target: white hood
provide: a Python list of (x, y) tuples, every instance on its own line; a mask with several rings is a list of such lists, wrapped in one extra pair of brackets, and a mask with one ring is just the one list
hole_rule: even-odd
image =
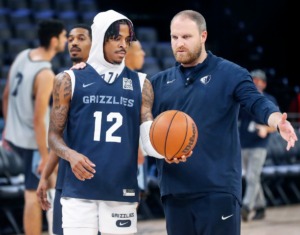
[(125, 19), (131, 21), (127, 17), (113, 10), (109, 10), (107, 11), (98, 13), (94, 18), (93, 23), (91, 27), (92, 29), (92, 44), (91, 48), (87, 62), (100, 74), (105, 74), (104, 80), (111, 83), (115, 80), (109, 80), (111, 77), (111, 73), (114, 73), (113, 77), (114, 79), (116, 74), (120, 75), (125, 66), (125, 62), (124, 58), (120, 65), (112, 64), (106, 61), (104, 57), (104, 52), (103, 48), (104, 44), (104, 37), (107, 30), (112, 23), (119, 20)]

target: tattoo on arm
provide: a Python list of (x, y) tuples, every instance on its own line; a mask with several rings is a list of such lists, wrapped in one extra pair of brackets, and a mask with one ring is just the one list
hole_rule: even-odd
[(146, 121), (153, 120), (152, 109), (153, 104), (154, 100), (154, 94), (152, 85), (148, 79), (145, 79), (143, 86), (142, 94), (142, 98), (141, 117), (141, 123), (145, 122)]
[(65, 143), (63, 139), (63, 132), (65, 128), (67, 121), (70, 105), (72, 88), (71, 84), (71, 80), (69, 76), (65, 73), (61, 73), (56, 76), (54, 81), (53, 92), (53, 106), (51, 112), (50, 118), (49, 135), (49, 145), (52, 150), (59, 156), (67, 160), (66, 154), (69, 149)]

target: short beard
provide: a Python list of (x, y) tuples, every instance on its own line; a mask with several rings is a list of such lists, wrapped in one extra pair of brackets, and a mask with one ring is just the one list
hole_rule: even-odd
[(176, 61), (182, 64), (192, 64), (197, 60), (198, 60), (201, 54), (202, 50), (202, 46), (199, 46), (201, 47), (195, 49), (194, 52), (188, 52), (186, 56), (177, 56), (177, 55), (175, 52), (174, 54)]
[(72, 62), (74, 63), (78, 63), (82, 62), (82, 58), (78, 57), (71, 57)]

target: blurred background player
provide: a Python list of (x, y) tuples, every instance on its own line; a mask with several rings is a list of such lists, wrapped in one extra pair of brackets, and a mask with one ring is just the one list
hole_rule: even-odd
[[(61, 209), (60, 198), (64, 177), (64, 164), (68, 164), (65, 160), (61, 159), (52, 152), (48, 160), (42, 173), (37, 191), (38, 198), (43, 210), (47, 210), (48, 228), (49, 234), (63, 235), (62, 224), (62, 214)], [(68, 35), (68, 49), (71, 61), (74, 65), (78, 63), (87, 61), (92, 42), (91, 27), (85, 24), (77, 24), (72, 27)], [(57, 175), (56, 168), (59, 161), (59, 171), (58, 180), (56, 182), (55, 192), (55, 196), (51, 193), (49, 198), (49, 188), (51, 188), (50, 176), (55, 174), (55, 180)], [(53, 215), (53, 207), (54, 209), (54, 218)], [(54, 199), (54, 205), (52, 204)], [(51, 222), (53, 217), (53, 223)]]
[[(275, 132), (277, 128), (270, 127), (261, 123), (247, 112), (247, 111), (241, 108), (239, 115), (240, 129), (239, 127), (242, 152), (242, 159), (243, 171), (245, 175), (245, 190), (241, 214), (243, 221), (248, 221), (248, 217), (251, 211), (255, 209), (256, 213), (252, 219), (255, 220), (263, 219), (265, 216), (266, 201), (261, 183), (261, 172), (267, 156), (267, 147), (270, 133)], [(263, 91), (267, 88), (267, 78), (265, 73), (262, 69), (252, 70), (251, 74), (253, 81), (259, 92), (261, 93), (278, 106), (276, 99), (272, 96)]]
[[(137, 40), (138, 41), (132, 41), (127, 51), (125, 58), (125, 65), (130, 69), (138, 71), (142, 69), (144, 63), (144, 59), (146, 54), (142, 47), (141, 43)], [(146, 178), (147, 176), (146, 167), (144, 167), (145, 159), (145, 153), (141, 145), (141, 140), (138, 155), (138, 181), (139, 187), (143, 192), (146, 188)], [(139, 72), (140, 76), (144, 76), (146, 79), (146, 74), (140, 73)]]
[(3, 110), (5, 121), (5, 139), (9, 144), (23, 159), (25, 168), (25, 202), (23, 219), (25, 234), (32, 235), (40, 235), (42, 230), (42, 213), (36, 193), (40, 175), (47, 161), (49, 152), (47, 141), (47, 134), (49, 121), (50, 105), (50, 99), (55, 75), (51, 68), (51, 61), (56, 54), (64, 51), (66, 42), (66, 32), (64, 24), (60, 21), (51, 19), (40, 22), (38, 26), (38, 31), (39, 47), (32, 49), (27, 49), (19, 53), (11, 66), (3, 96)]

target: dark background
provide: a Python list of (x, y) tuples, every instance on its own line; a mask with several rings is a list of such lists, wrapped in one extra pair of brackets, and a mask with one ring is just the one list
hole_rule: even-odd
[(102, 0), (98, 2), (100, 10), (106, 10), (113, 9), (122, 13), (129, 17), (133, 22), (135, 27), (144, 26), (155, 26), (158, 32), (159, 41), (170, 41), (170, 34), (169, 25), (172, 18), (177, 12), (187, 9), (197, 10), (205, 17), (207, 25), (208, 35), (206, 47), (217, 55), (233, 61), (245, 67), (249, 70), (260, 68), (266, 71), (268, 78), (268, 86), (266, 91), (274, 95), (277, 99), (282, 110), (287, 112), (290, 101), (296, 94), (297, 90), (296, 86), (300, 85), (295, 73), (289, 67), (287, 51), (288, 44), (291, 44), (291, 33), (288, 29), (292, 23), (289, 22), (287, 1), (281, 0), (247, 0), (241, 1), (219, 0), (193, 1), (189, 0), (168, 2), (163, 1), (144, 0), (132, 5), (131, 1), (114, 1)]
[[(170, 42), (170, 31), (169, 27), (172, 17), (181, 10), (190, 9), (198, 11), (205, 17), (207, 24), (208, 36), (206, 48), (215, 54), (230, 60), (250, 70), (258, 68), (262, 69), (267, 73), (268, 81), (267, 91), (277, 98), (280, 108), (284, 111), (288, 111), (291, 100), (295, 97), (300, 85), (296, 73), (297, 54), (293, 53), (295, 58), (294, 67), (288, 59), (287, 51), (296, 52), (298, 43), (295, 36), (297, 27), (292, 22), (289, 14), (293, 6), (288, 10), (288, 1), (284, 0), (187, 0), (160, 1), (150, 0), (57, 0), (0, 0), (0, 11), (8, 7), (9, 13), (5, 18), (10, 18), (18, 9), (27, 8), (31, 11), (31, 24), (37, 24), (33, 19), (37, 18), (38, 9), (42, 12), (53, 11), (53, 17), (60, 18), (59, 14), (69, 9), (71, 3), (75, 12), (79, 15), (80, 21), (87, 10), (83, 9), (84, 3), (92, 2), (94, 6), (91, 10), (88, 22), (92, 24), (92, 17), (99, 12), (113, 9), (129, 17), (133, 22), (136, 29), (140, 27), (154, 27), (158, 33), (158, 42)], [(12, 40), (8, 39), (1, 40), (2, 50), (0, 64), (0, 92), (4, 84), (9, 67), (15, 55), (7, 51), (7, 44)], [(57, 64), (58, 59), (53, 61), (53, 67), (68, 67), (69, 56), (66, 52), (63, 56), (58, 56), (61, 63)], [(24, 23), (23, 21), (16, 23), (12, 20), (8, 20), (13, 35), (18, 25)], [(35, 34), (34, 25), (28, 30), (31, 35)], [(1, 28), (0, 39), (6, 34)], [(29, 40), (30, 46), (35, 46), (34, 40)], [(21, 33), (21, 40), (24, 41), (24, 37)], [(18, 47), (10, 46), (17, 51)], [(5, 23), (0, 22), (0, 26)], [(18, 37), (16, 34), (11, 36)]]

